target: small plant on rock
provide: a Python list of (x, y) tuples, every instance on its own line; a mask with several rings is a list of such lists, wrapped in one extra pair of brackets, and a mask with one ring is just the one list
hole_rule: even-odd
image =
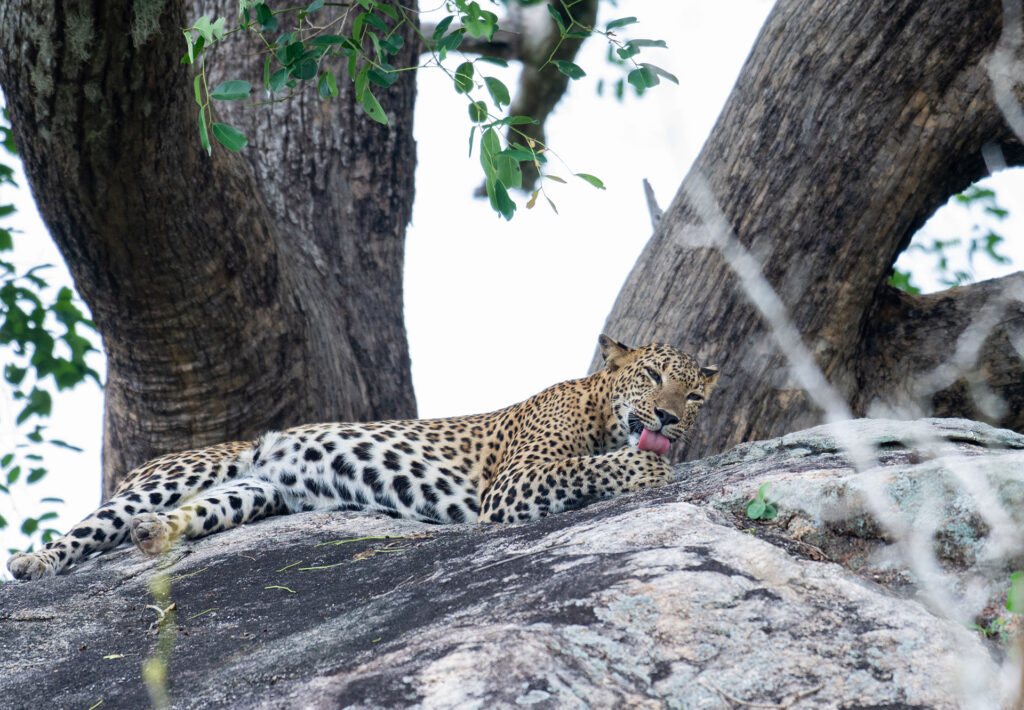
[(778, 512), (776, 505), (768, 500), (766, 496), (771, 486), (771, 482), (766, 482), (759, 487), (755, 498), (749, 501), (746, 508), (746, 513), (747, 517), (753, 520), (770, 520), (775, 518)]

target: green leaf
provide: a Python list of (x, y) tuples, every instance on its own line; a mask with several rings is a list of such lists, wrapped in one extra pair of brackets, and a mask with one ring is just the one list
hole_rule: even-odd
[(455, 18), (454, 15), (449, 15), (440, 21), (435, 28), (432, 34), (432, 38), (436, 43), (445, 34)]
[(236, 100), (249, 98), (252, 86), (249, 82), (241, 80), (233, 80), (223, 82), (216, 87), (210, 95), (213, 98), (219, 100)]
[(318, 88), (321, 97), (325, 98), (328, 96), (337, 97), (339, 94), (335, 76), (331, 71), (326, 71), (320, 76)]
[(546, 174), (542, 177), (560, 183), (564, 184), (567, 182), (562, 178), (552, 174)]
[(232, 126), (222, 123), (213, 123), (212, 126), (213, 135), (223, 146), (234, 152), (238, 151), (247, 144), (247, 140), (243, 134)]
[(458, 93), (467, 93), (473, 89), (473, 80), (474, 68), (472, 62), (464, 62), (457, 67), (454, 76), (455, 88)]
[(313, 2), (308, 5), (303, 12), (307, 14), (312, 13), (318, 11), (324, 7), (324, 0), (313, 0)]
[(6, 519), (1, 515), (0, 516), (0, 529), (5, 529), (8, 525), (8, 523)]
[(265, 3), (258, 3), (255, 7), (257, 14), (257, 21), (261, 26), (263, 32), (273, 32), (277, 30), (278, 26), (278, 21), (271, 11)]
[(496, 14), (481, 9), (478, 3), (474, 1), (469, 4), (468, 8), (468, 13), (461, 18), (466, 32), (472, 37), (485, 38), (490, 42), (493, 38), (494, 32), (496, 31), (498, 19)]
[(637, 48), (650, 47), (667, 48), (666, 41), (660, 40), (634, 39), (626, 42), (626, 47)]
[(14, 453), (9, 453), (5, 455), (0, 460), (0, 467), (5, 468), (9, 466), (14, 457)]
[(202, 100), (201, 90), (202, 82), (202, 75), (200, 74), (195, 77), (194, 82), (194, 95), (195, 101), (201, 108), (204, 104)]
[(574, 175), (586, 181), (599, 189), (605, 189), (605, 185), (600, 179), (595, 176), (589, 174), (581, 173), (577, 173)]
[(570, 78), (576, 80), (586, 76), (585, 72), (582, 68), (570, 61), (564, 60), (551, 60), (558, 70)]
[(518, 116), (510, 116), (492, 122), (489, 126), (508, 125), (537, 124), (536, 120), (526, 116), (516, 115)]
[(388, 29), (384, 21), (374, 14), (370, 13), (364, 13), (364, 23), (373, 27), (383, 33), (387, 33)]
[[(4, 377), (6, 381), (15, 386), (19, 385), (23, 380), (27, 372), (27, 368), (22, 368), (18, 367), (13, 364), (7, 364), (4, 369)], [(5, 466), (8, 464), (4, 463), (1, 465)]]
[(474, 61), (480, 62), (484, 62), (507, 68), (509, 66), (508, 62), (504, 59), (499, 57), (485, 56), (480, 56)]
[(444, 61), (449, 51), (455, 51), (461, 43), (465, 30), (461, 28), (438, 40), (437, 47), (438, 55), (440, 60)]
[(302, 41), (296, 41), (288, 44), (277, 51), (277, 56), (282, 65), (289, 66), (300, 58), (305, 51), (305, 47)]
[(384, 65), (383, 69), (371, 68), (367, 75), (369, 80), (376, 85), (386, 88), (394, 84), (397, 80), (399, 76), (399, 72), (389, 65)]
[(761, 515), (761, 519), (766, 520), (770, 520), (774, 519), (777, 515), (777, 509), (775, 505), (771, 503), (766, 503), (764, 513)]
[(654, 72), (642, 66), (629, 72), (626, 80), (640, 92), (648, 88), (658, 85), (660, 81)]
[(757, 497), (763, 500), (766, 496), (771, 487), (771, 482), (767, 482), (758, 487)]
[(205, 106), (200, 111), (198, 119), (200, 141), (202, 146), (209, 156), (212, 154), (212, 147), (209, 138), (205, 112)]
[(316, 76), (318, 68), (318, 64), (314, 59), (303, 59), (292, 65), (289, 72), (295, 78), (301, 80), (309, 80)]
[(631, 16), (613, 20), (606, 25), (606, 31), (610, 31), (622, 27), (637, 23), (638, 19), (635, 17)]
[(547, 10), (554, 20), (559, 29), (561, 34), (564, 35), (567, 30), (560, 12), (556, 8), (549, 4), (547, 6)]
[(48, 473), (47, 469), (43, 468), (34, 468), (30, 470), (30, 471), (26, 481), (28, 484), (32, 484), (42, 479)]
[(506, 86), (499, 80), (493, 77), (485, 77), (484, 80), (487, 88), (496, 106), (501, 109), (502, 105), (510, 105), (510, 95)]
[(481, 101), (471, 102), (469, 106), (469, 114), (472, 121), (476, 123), (481, 123), (487, 120), (488, 116), (487, 108), (485, 102)]
[(38, 528), (39, 524), (37, 520), (33, 518), (24, 519), (21, 528), (22, 535), (30, 536), (35, 533)]
[(648, 63), (641, 63), (640, 66), (659, 76), (660, 76), (678, 85), (679, 82), (677, 77), (669, 72), (655, 65)]
[(388, 126), (389, 121), (386, 114), (378, 101), (368, 89), (363, 92), (361, 104), (364, 110), (373, 120)]
[(276, 93), (286, 86), (288, 80), (289, 74), (288, 68), (283, 68), (274, 72), (269, 79), (269, 89), (272, 93)]
[(13, 249), (13, 239), (10, 230), (4, 229), (0, 229), (0, 251), (8, 251)]
[(749, 502), (746, 509), (746, 514), (749, 519), (758, 520), (765, 511), (766, 505), (763, 500), (755, 499)]
[(211, 23), (209, 17), (205, 15), (203, 15), (195, 21), (192, 29), (195, 29), (203, 39), (209, 42), (213, 42), (213, 35)]
[(365, 92), (368, 81), (368, 76), (370, 65), (367, 64), (362, 67), (354, 81), (355, 100), (361, 101)]
[(522, 174), (519, 160), (505, 153), (501, 153), (494, 157), (494, 164), (497, 178), (506, 188), (518, 188), (522, 186)]
[(16, 423), (20, 425), (31, 416), (49, 416), (52, 409), (52, 399), (50, 394), (43, 390), (33, 387), (26, 404), (16, 419)]
[(396, 54), (400, 51), (404, 44), (404, 40), (401, 34), (390, 34), (380, 41), (381, 46), (387, 54), (392, 55)]
[(17, 466), (8, 471), (7, 477), (7, 485), (13, 485), (17, 481), (19, 477), (21, 472), (21, 466)]
[(511, 199), (506, 188), (500, 181), (495, 180), (491, 180), (487, 182), (487, 190), (493, 209), (501, 214), (507, 221), (511, 220), (514, 214), (516, 207), (515, 203)]

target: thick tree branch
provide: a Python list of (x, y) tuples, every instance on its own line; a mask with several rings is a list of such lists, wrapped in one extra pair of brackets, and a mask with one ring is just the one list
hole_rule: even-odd
[(957, 416), (983, 421), (1002, 427), (1024, 432), (1024, 272), (928, 295), (911, 295), (887, 286), (878, 300), (864, 336), (859, 363), (859, 384), (852, 403), (857, 414), (906, 418), (925, 416)]
[(710, 453), (745, 440), (769, 437), (818, 422), (818, 416), (788, 372), (788, 364), (729, 268), (711, 244), (693, 243), (702, 226), (699, 212), (687, 198), (689, 181), (708, 181), (738, 242), (754, 254), (828, 380), (851, 405), (858, 406), (857, 390), (868, 378), (860, 363), (873, 316), (888, 296), (883, 284), (894, 260), (923, 222), (954, 193), (986, 174), (981, 146), (991, 141), (1001, 144), (1010, 163), (1020, 160), (1021, 148), (993, 98), (986, 66), (1000, 35), (1001, 3), (985, 0), (957, 3), (901, 1), (781, 0), (774, 7), (714, 129), (683, 186), (630, 275), (605, 327), (611, 335), (632, 342), (666, 341), (695, 352), (702, 361), (721, 363), (724, 379), (707, 407), (689, 457)]

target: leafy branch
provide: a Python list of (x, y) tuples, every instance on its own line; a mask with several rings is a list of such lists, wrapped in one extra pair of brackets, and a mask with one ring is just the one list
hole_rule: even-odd
[[(199, 140), (207, 154), (212, 153), (211, 137), (229, 150), (238, 151), (248, 143), (246, 137), (234, 127), (215, 120), (215, 102), (250, 99), (253, 85), (245, 80), (227, 80), (211, 90), (207, 87), (205, 57), (211, 48), (236, 33), (252, 33), (260, 39), (266, 53), (262, 83), (269, 100), (250, 104), (255, 106), (287, 100), (306, 82), (312, 82), (322, 99), (339, 97), (338, 75), (349, 76), (355, 99), (370, 118), (386, 126), (391, 121), (374, 91), (390, 87), (404, 71), (434, 66), (449, 74), (457, 93), (466, 95), (470, 122), (470, 154), (479, 129), (479, 148), (485, 191), (495, 212), (510, 220), (517, 208), (508, 191), (523, 188), (522, 163), (529, 163), (540, 173), (550, 148), (515, 127), (537, 122), (529, 116), (504, 115), (512, 100), (507, 86), (497, 78), (480, 72), (479, 62), (507, 67), (504, 59), (482, 56), (471, 60), (464, 56), (453, 72), (444, 65), (449, 56), (457, 53), (465, 36), (491, 41), (499, 28), (499, 17), (473, 0), (444, 0), (448, 15), (437, 24), (428, 40), (398, 0), (357, 0), (351, 3), (328, 3), (316, 0), (305, 6), (273, 10), (265, 1), (242, 0), (236, 28), (227, 29), (227, 19), (203, 16), (183, 31), (187, 50), (182, 62), (199, 65), (193, 91), (199, 110)], [(634, 16), (611, 21), (603, 31), (577, 23), (570, 10), (582, 0), (562, 0), (560, 7), (547, 6), (561, 37), (541, 69), (550, 64), (574, 81), (586, 76), (582, 68), (569, 61), (554, 58), (563, 41), (604, 35), (621, 60), (631, 66), (626, 80), (640, 91), (658, 84), (662, 76), (678, 83), (675, 77), (655, 65), (634, 61), (643, 48), (667, 46), (661, 40), (620, 40), (613, 31), (636, 22)], [(413, 24), (431, 58), (422, 66), (394, 67), (391, 62), (404, 46), (401, 27)], [(328, 7), (344, 8), (337, 16), (317, 26), (312, 20)], [(587, 173), (573, 172), (575, 176), (603, 190), (602, 180)], [(557, 212), (543, 185), (533, 192), (526, 206), (532, 208), (541, 192)], [(504, 140), (495, 128), (508, 125), (510, 134)], [(541, 175), (555, 182), (565, 182), (559, 176)], [(294, 24), (284, 27), (286, 17), (294, 17)], [(494, 114), (488, 106), (487, 98), (494, 104)], [(334, 62), (344, 65), (343, 75)], [(486, 91), (486, 98), (475, 92)]]

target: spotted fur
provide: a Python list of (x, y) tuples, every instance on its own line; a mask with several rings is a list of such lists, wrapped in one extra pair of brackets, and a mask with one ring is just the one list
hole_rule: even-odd
[(53, 575), (99, 551), (115, 548), (130, 537), (146, 554), (158, 554), (180, 537), (198, 538), (272, 515), (315, 510), (360, 510), (435, 523), (526, 521), (627, 491), (665, 484), (671, 469), (665, 457), (637, 448), (643, 428), (676, 440), (691, 426), (704, 400), (718, 380), (717, 368), (700, 368), (693, 357), (668, 346), (655, 344), (633, 349), (601, 335), (606, 368), (588, 377), (555, 385), (525, 401), (492, 413), (443, 419), (307, 425), (265, 435), (256, 442), (235, 442), (159, 457), (131, 472), (110, 500), (60, 538), (34, 553), (12, 555), (7, 566), (15, 578), (32, 579)]

